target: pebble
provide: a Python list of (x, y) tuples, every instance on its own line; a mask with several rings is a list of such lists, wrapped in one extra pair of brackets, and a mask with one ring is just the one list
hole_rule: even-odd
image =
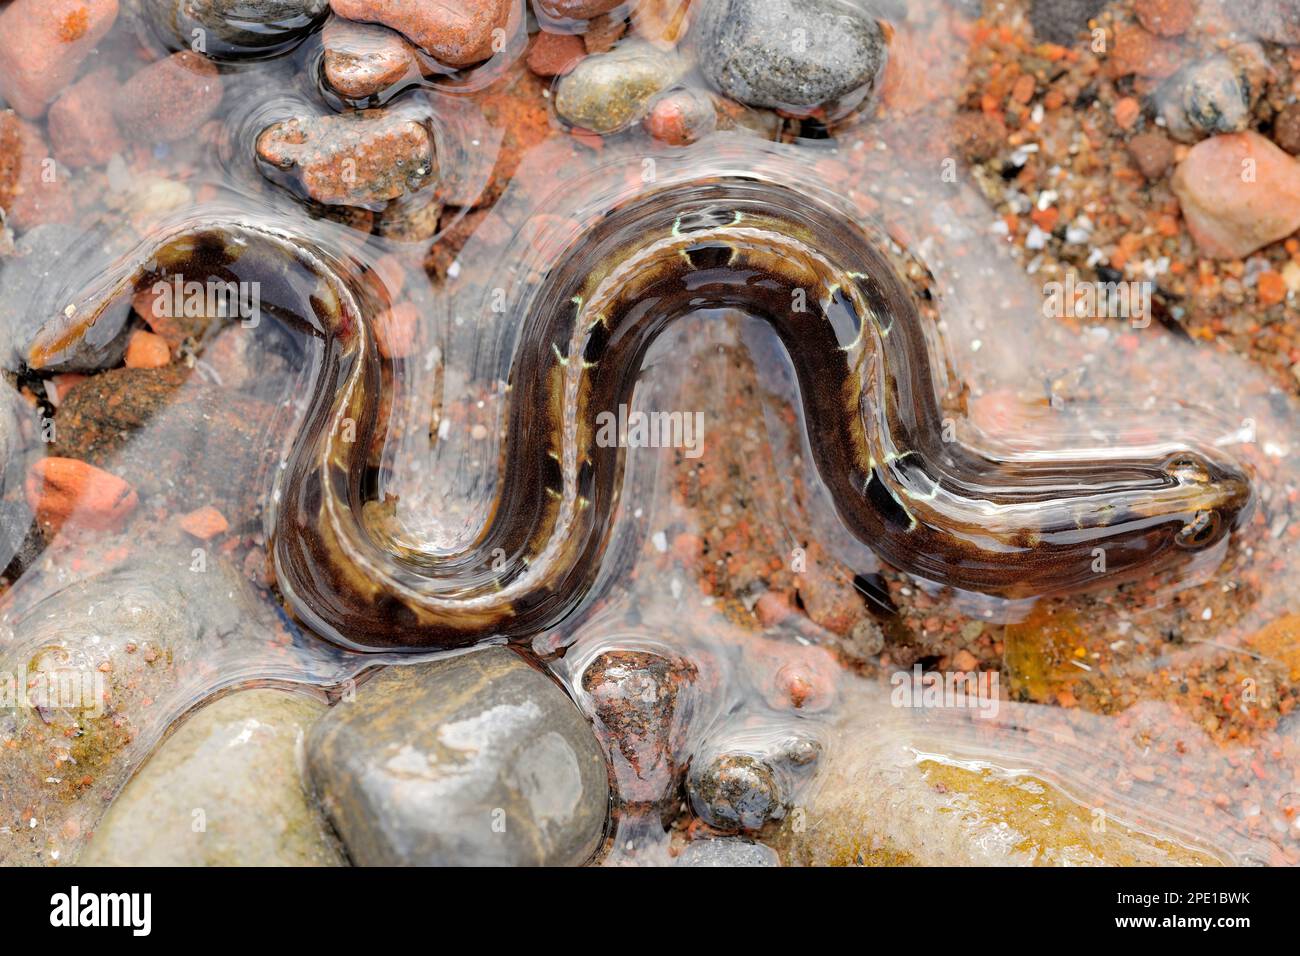
[(488, 59), (499, 48), (510, 23), (514, 0), (459, 0), (455, 3), (431, 3), (426, 0), (330, 0), (332, 10), (341, 17), (362, 22), (377, 22), (399, 31), (441, 63), (458, 68), (470, 66)]
[(0, 111), (0, 209), (4, 210), (6, 224), (22, 231), (41, 224), (68, 221), (73, 213), (66, 182), (66, 174), (59, 171), (39, 128), (10, 111)]
[(322, 32), (324, 74), (329, 86), (340, 94), (351, 99), (362, 99), (379, 94), (419, 69), (416, 51), (402, 35), (383, 26), (359, 23), (332, 17)]
[(611, 53), (588, 56), (557, 84), (555, 99), (556, 113), (572, 125), (600, 134), (618, 132), (641, 119), (653, 97), (676, 81), (682, 71), (680, 62), (643, 42), (628, 43)]
[(1240, 132), (1250, 126), (1251, 112), (1250, 85), (1244, 73), (1225, 57), (1215, 57), (1191, 65), (1181, 70), (1165, 84), (1158, 96), (1161, 112), (1172, 136), (1187, 141), (1193, 141), (1207, 134)]
[(53, 99), (76, 75), (81, 64), (104, 35), (110, 30), (118, 15), (118, 0), (16, 0), (0, 14), (0, 100), (6, 101), (21, 115), (29, 119), (39, 118)]
[(736, 838), (697, 839), (688, 844), (676, 858), (675, 865), (687, 867), (773, 867), (781, 865), (778, 854), (768, 846)]
[(1196, 9), (1193, 0), (1135, 0), (1135, 12), (1140, 23), (1149, 31), (1160, 36), (1179, 36), (1185, 33), (1195, 19)]
[(710, 761), (692, 765), (687, 784), (691, 806), (695, 814), (707, 824), (721, 830), (758, 830), (767, 822), (782, 815), (784, 808), (784, 800), (774, 769), (763, 759), (747, 753), (722, 753)]
[(537, 34), (530, 45), (526, 58), (527, 65), (532, 72), (541, 77), (550, 77), (568, 74), (586, 54), (585, 46), (581, 37), (577, 35), (543, 32)]
[(1300, 229), (1300, 163), (1260, 134), (1250, 131), (1211, 137), (1194, 146), (1175, 171), (1172, 185), (1191, 233), (1203, 255), (1223, 259), (1241, 258)]
[(821, 110), (834, 118), (851, 111), (872, 93), (886, 60), (886, 42), (879, 23), (857, 9), (826, 0), (704, 0), (690, 34), (696, 38), (699, 65), (706, 79), (721, 93), (749, 106), (775, 108), (799, 117)]
[(1128, 143), (1129, 150), (1143, 176), (1149, 181), (1160, 180), (1174, 163), (1175, 149), (1171, 140), (1163, 133), (1152, 131), (1135, 135)]
[(535, 6), (545, 15), (555, 19), (571, 19), (588, 20), (609, 12), (624, 4), (628, 0), (535, 0)]
[(276, 170), (291, 172), (297, 184), (312, 200), (328, 205), (366, 206), (372, 208), (409, 193), (413, 193), (436, 180), (437, 167), (433, 137), (424, 125), (395, 111), (371, 110), (292, 119), (271, 125), (258, 136), (256, 147), (259, 158)]
[(583, 671), (580, 681), (598, 736), (605, 745), (616, 798), (623, 806), (647, 805), (666, 810), (675, 805), (687, 755), (683, 752), (686, 730), (694, 709), (696, 669), (688, 660), (641, 651), (617, 650), (598, 655)]
[(210, 57), (229, 58), (253, 55), (265, 55), (273, 49), (285, 49), (305, 38), (317, 28), (328, 11), (328, 0), (143, 0), (143, 11), (147, 20), (163, 42), (173, 49), (190, 49)]
[(326, 709), (322, 702), (282, 690), (254, 689), (224, 696), (188, 718), (152, 755), (110, 807), (77, 863), (87, 866), (344, 866), (344, 859), (305, 792), (299, 771), (299, 755), (308, 730)]
[(217, 554), (208, 554), (203, 573), (195, 573), (191, 550), (161, 551), (148, 541), (125, 564), (72, 583), (63, 583), (66, 567), (46, 586), (29, 574), (10, 594), (18, 605), (3, 622), (13, 628), (0, 642), (0, 671), (55, 674), (81, 694), (57, 708), (15, 708), (0, 710), (0, 738), (9, 748), (0, 764), (0, 791), (6, 795), (6, 810), (16, 805), (30, 811), (31, 825), (15, 829), (0, 825), (0, 865), (71, 858), (82, 836), (92, 830), (114, 787), (147, 753), (150, 732), (187, 707), (196, 681), (211, 686), (214, 666), (239, 664), (286, 637), (277, 612), (260, 599), (238, 571)]
[(115, 71), (110, 68), (100, 68), (89, 73), (64, 91), (50, 107), (48, 115), (48, 132), (54, 156), (61, 163), (74, 168), (101, 165), (123, 150), (125, 144), (113, 114), (113, 106), (118, 87)]
[(169, 365), (171, 358), (170, 348), (165, 339), (158, 335), (138, 328), (130, 334), (124, 358), (124, 365), (129, 368), (157, 368)]
[(45, 457), (29, 465), (25, 486), (27, 502), (42, 528), (51, 534), (56, 533), (70, 522), (78, 528), (105, 530), (118, 530), (138, 505), (138, 496), (130, 484), (118, 476), (77, 459), (58, 457)]
[[(836, 741), (819, 771), (814, 792), (775, 831), (763, 834), (785, 865), (967, 866), (986, 865), (1134, 865), (1208, 864), (1213, 859), (1164, 834), (1155, 837), (1120, 824), (1097, 829), (1094, 816), (1052, 784), (1033, 775), (1014, 776), (916, 758), (917, 723), (901, 718), (903, 709), (890, 706), (887, 692), (865, 680), (855, 680), (833, 733)], [(926, 730), (932, 753), (961, 749), (959, 730)]]
[(1300, 103), (1285, 106), (1275, 118), (1273, 126), (1273, 137), (1275, 142), (1287, 152), (1293, 155), (1300, 155)]
[(208, 541), (223, 534), (230, 528), (227, 520), (221, 511), (211, 506), (205, 506), (181, 516), (178, 522), (179, 526), (188, 534), (199, 540)]
[(190, 136), (213, 114), (221, 103), (223, 92), (222, 81), (215, 64), (199, 54), (185, 50), (148, 65), (137, 72), (123, 85), (115, 100), (114, 114), (125, 134), (149, 142), (173, 142)]
[(1032, 0), (1029, 10), (1029, 18), (1036, 40), (1064, 46), (1072, 45), (1088, 28), (1089, 21), (1099, 13), (1106, 0)]
[(703, 91), (691, 89), (673, 90), (657, 98), (643, 121), (644, 128), (655, 139), (668, 145), (682, 146), (694, 143), (715, 129), (718, 124), (717, 113), (711, 96)]
[(390, 667), (358, 689), (354, 700), (338, 704), (314, 727), (307, 744), (308, 772), (316, 794), (353, 862), (359, 865), (578, 865), (594, 854), (603, 834), (609, 792), (606, 766), (587, 721), (558, 686), (509, 649), (497, 647), (432, 662)]

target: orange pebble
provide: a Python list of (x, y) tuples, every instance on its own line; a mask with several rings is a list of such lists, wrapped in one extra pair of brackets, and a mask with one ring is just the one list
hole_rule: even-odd
[(391, 359), (408, 357), (414, 349), (415, 340), (419, 319), (419, 312), (415, 305), (409, 302), (402, 302), (381, 314), (375, 323), (373, 329), (379, 351), (385, 357)]
[(165, 339), (159, 335), (139, 329), (132, 333), (125, 354), (125, 367), (145, 369), (158, 368), (168, 365), (171, 359), (170, 349)]
[(25, 492), (28, 503), (41, 525), (55, 532), (72, 518), (80, 526), (100, 530), (116, 530), (138, 505), (138, 497), (131, 485), (121, 478), (78, 459), (47, 457), (34, 462), (28, 469), (25, 484)]
[(1282, 302), (1286, 296), (1287, 290), (1284, 280), (1278, 272), (1270, 270), (1259, 274), (1257, 290), (1258, 301), (1263, 305), (1273, 305)]
[(1032, 75), (1026, 74), (1019, 77), (1016, 81), (1012, 89), (1012, 98), (1017, 102), (1023, 104), (1028, 104), (1033, 97), (1036, 87), (1035, 81)]
[(1141, 112), (1140, 104), (1134, 97), (1124, 97), (1115, 104), (1113, 115), (1121, 129), (1128, 130), (1134, 126)]
[(219, 510), (211, 506), (205, 506), (180, 517), (179, 524), (184, 531), (196, 538), (206, 541), (226, 532), (229, 526), (226, 518)]

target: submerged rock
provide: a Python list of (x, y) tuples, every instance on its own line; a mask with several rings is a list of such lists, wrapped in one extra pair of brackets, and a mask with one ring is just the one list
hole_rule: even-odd
[(25, 681), (21, 697), (16, 683), (0, 684), (0, 691), (14, 695), (0, 711), (0, 793), (0, 865), (43, 864), (72, 861), (83, 839), (94, 827), (108, 797), (167, 725), (192, 702), (287, 636), (278, 617), (233, 567), (214, 554), (197, 563), (191, 552), (167, 550), (49, 592), (39, 579), (24, 578), (10, 595), (15, 602), (0, 622), (0, 682), (21, 673)]
[[(844, 695), (844, 708), (809, 800), (789, 813), (777, 832), (764, 836), (786, 865), (898, 866), (1047, 865), (1210, 865), (1223, 862), (1205, 851), (1123, 825), (1107, 800), (1105, 816), (1075, 801), (1042, 778), (918, 757), (963, 749), (967, 730), (952, 711), (934, 711), (937, 726), (930, 727), (928, 713), (916, 708), (891, 706), (887, 691), (862, 679)], [(998, 728), (1004, 742), (1028, 736), (1023, 723), (1013, 732), (1010, 722)], [(1067, 739), (1043, 732), (1040, 743), (1050, 761), (1053, 745)], [(997, 743), (990, 729), (969, 730), (981, 740)], [(1015, 767), (1027, 765), (1024, 756), (1007, 754)]]
[(395, 111), (371, 110), (288, 120), (270, 126), (258, 136), (256, 147), (259, 158), (275, 170), (291, 173), (302, 192), (322, 204), (374, 207), (418, 190), (436, 181), (437, 167), (433, 137), (424, 125)]
[(751, 754), (724, 753), (710, 761), (693, 765), (688, 782), (688, 791), (693, 811), (709, 825), (722, 830), (757, 830), (770, 820), (778, 818), (783, 812), (785, 799), (772, 768), (767, 762)]
[(59, 171), (39, 128), (18, 117), (13, 111), (0, 111), (0, 208), (3, 212), (6, 224), (21, 230), (48, 223), (69, 221), (73, 214), (66, 174)]
[(688, 844), (677, 857), (674, 865), (688, 867), (773, 867), (781, 865), (778, 853), (765, 845), (734, 838), (715, 838), (711, 839), (698, 839)]
[(190, 136), (216, 111), (222, 100), (223, 88), (221, 77), (215, 65), (199, 54), (186, 49), (142, 68), (123, 85), (115, 100), (114, 112), (123, 132), (147, 142), (171, 142)]
[(214, 57), (225, 58), (265, 55), (282, 50), (306, 37), (318, 26), (328, 11), (328, 0), (143, 0), (142, 7), (146, 19), (162, 41), (174, 49), (188, 49)]
[(109, 67), (91, 72), (63, 92), (50, 108), (48, 118), (48, 131), (55, 158), (72, 168), (103, 164), (126, 147), (113, 115), (112, 106), (117, 94), (116, 73)]
[(621, 650), (604, 653), (591, 662), (582, 673), (581, 686), (588, 698), (599, 736), (605, 742), (616, 799), (623, 806), (648, 805), (664, 811), (675, 804), (685, 766), (684, 739), (694, 706), (695, 666), (688, 661), (641, 651)]
[(1250, 125), (1251, 107), (1250, 84), (1245, 72), (1226, 57), (1215, 57), (1187, 67), (1169, 80), (1160, 93), (1161, 112), (1172, 135), (1186, 141), (1193, 141), (1207, 134), (1238, 132), (1245, 130)]
[(602, 135), (617, 132), (641, 119), (655, 95), (671, 86), (682, 73), (683, 67), (676, 58), (642, 42), (634, 42), (608, 53), (589, 56), (583, 59), (557, 85), (555, 97), (556, 112), (568, 123)]
[(559, 687), (507, 648), (494, 648), (424, 664), (391, 667), (360, 688), (354, 701), (341, 703), (316, 725), (308, 741), (308, 768), (318, 799), (342, 839), (353, 862), (362, 865), (572, 865), (588, 860), (601, 839), (609, 792), (605, 765), (588, 723)]
[(324, 75), (329, 87), (349, 99), (364, 99), (382, 92), (408, 76), (418, 65), (415, 51), (404, 37), (394, 31), (378, 25), (357, 23), (337, 18), (329, 20), (322, 34)]
[(1212, 137), (1195, 145), (1176, 169), (1171, 182), (1192, 235), (1203, 254), (1222, 259), (1241, 258), (1270, 243), (1286, 237), (1300, 228), (1300, 163), (1261, 135), (1249, 131)]
[(118, 16), (118, 0), (16, 0), (0, 13), (0, 100), (5, 100), (21, 115), (29, 119), (39, 118), (53, 99), (76, 75), (81, 64), (110, 29)]
[(587, 54), (581, 36), (574, 34), (559, 34), (542, 31), (537, 34), (531, 43), (526, 56), (526, 62), (529, 69), (535, 74), (542, 77), (552, 77), (567, 74)]
[(690, 32), (696, 39), (699, 65), (707, 80), (720, 92), (748, 106), (778, 109), (793, 115), (807, 115), (822, 109), (834, 117), (853, 110), (871, 94), (887, 57), (885, 39), (879, 23), (854, 6), (833, 0), (706, 0)]
[(343, 865), (343, 858), (304, 790), (299, 769), (305, 733), (326, 709), (323, 702), (280, 690), (256, 689), (225, 696), (189, 717), (159, 748), (116, 799), (78, 862), (90, 866), (300, 866)]
[(459, 0), (455, 3), (431, 3), (424, 0), (329, 0), (335, 13), (350, 20), (379, 23), (399, 31), (441, 63), (458, 68), (470, 66), (488, 59), (504, 46), (505, 32), (509, 26), (514, 0)]

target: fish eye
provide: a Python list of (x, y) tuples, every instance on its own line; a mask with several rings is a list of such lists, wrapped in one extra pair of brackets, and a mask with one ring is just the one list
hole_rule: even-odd
[(1177, 455), (1169, 459), (1165, 467), (1166, 473), (1185, 484), (1206, 483), (1211, 479), (1207, 464), (1197, 456), (1185, 453)]
[(1196, 513), (1193, 517), (1177, 534), (1175, 540), (1178, 546), (1187, 549), (1194, 549), (1206, 546), (1216, 540), (1221, 526), (1221, 518), (1217, 510), (1203, 510)]

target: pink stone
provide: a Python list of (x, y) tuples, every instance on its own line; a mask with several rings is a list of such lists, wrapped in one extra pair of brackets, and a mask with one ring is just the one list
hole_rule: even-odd
[(8, 224), (24, 230), (43, 223), (69, 220), (72, 215), (72, 205), (66, 185), (66, 174), (58, 169), (38, 128), (18, 117), (14, 111), (0, 111), (0, 205)]
[(494, 31), (509, 28), (515, 0), (456, 0), (452, 2), (434, 2), (430, 0), (331, 0), (331, 7), (337, 15), (352, 20), (381, 23), (402, 33), (441, 63), (453, 67), (466, 67), (489, 59), (494, 52)]
[(15, 0), (0, 16), (0, 93), (19, 114), (30, 119), (39, 118), (56, 95), (74, 78), (81, 63), (112, 26), (118, 14), (118, 0)]
[(417, 54), (403, 36), (383, 26), (359, 23), (339, 18), (331, 18), (322, 32), (324, 72), (329, 85), (340, 94), (353, 99), (362, 99), (380, 93), (402, 80), (418, 66)]
[(1172, 185), (1191, 233), (1202, 253), (1212, 258), (1227, 259), (1242, 258), (1262, 247), (1286, 237), (1300, 228), (1300, 163), (1260, 134), (1251, 131), (1212, 137), (1195, 145), (1173, 174)]
[(112, 68), (102, 68), (91, 72), (63, 92), (50, 108), (48, 116), (48, 131), (55, 157), (62, 163), (74, 168), (104, 164), (124, 148), (124, 142), (112, 113), (112, 102), (118, 85)]
[(202, 55), (183, 50), (146, 66), (129, 79), (115, 98), (114, 113), (124, 132), (150, 142), (169, 142), (184, 138), (195, 132), (215, 111), (221, 102), (223, 91), (221, 78), (215, 66)]

